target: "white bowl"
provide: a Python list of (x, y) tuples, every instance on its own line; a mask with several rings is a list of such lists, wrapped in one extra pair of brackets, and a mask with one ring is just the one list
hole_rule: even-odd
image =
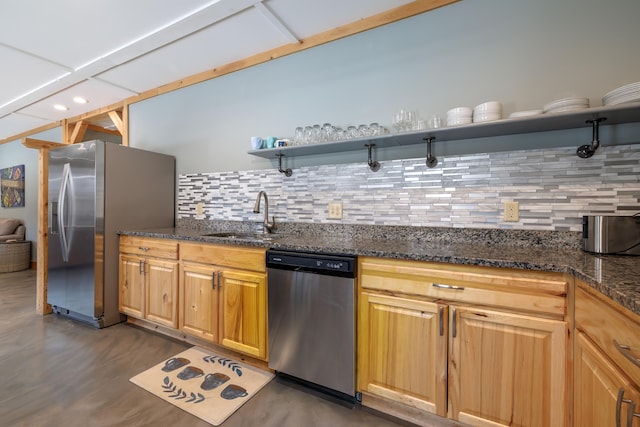
[(489, 101), (478, 105), (473, 109), (474, 113), (502, 113), (502, 104), (498, 101)]
[(455, 126), (460, 125), (471, 124), (473, 120), (469, 117), (470, 118), (447, 119), (447, 126)]
[(453, 116), (451, 117), (458, 116), (462, 116), (464, 117), (469, 116), (469, 118), (472, 114), (472, 112), (471, 108), (467, 107), (457, 107), (447, 111), (447, 116)]
[(486, 114), (474, 115), (473, 118), (473, 122), (483, 122), (499, 120), (502, 118), (502, 114), (492, 113), (488, 113)]

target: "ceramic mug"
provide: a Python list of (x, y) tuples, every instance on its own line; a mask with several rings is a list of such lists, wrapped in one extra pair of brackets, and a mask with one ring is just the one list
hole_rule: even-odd
[(274, 148), (277, 138), (272, 136), (271, 137), (267, 137), (265, 140), (265, 144), (266, 148)]
[(179, 373), (178, 373), (177, 377), (182, 380), (188, 380), (194, 378), (200, 377), (204, 375), (204, 373), (202, 369), (192, 366), (188, 366), (184, 369)]
[(187, 365), (190, 363), (190, 360), (183, 358), (179, 357), (181, 358), (172, 358), (166, 361), (165, 365), (162, 369), (162, 371), (166, 372), (170, 372), (177, 369)]
[(257, 136), (253, 136), (252, 138), (251, 136), (251, 146), (252, 150), (257, 150), (262, 148), (263, 144), (263, 140), (261, 137)]
[(222, 373), (214, 373), (206, 375), (200, 387), (204, 390), (212, 390), (228, 381), (230, 377)]
[(247, 391), (243, 387), (233, 384), (229, 384), (221, 393), (221, 397), (227, 400), (231, 400), (240, 397), (244, 397), (248, 395)]

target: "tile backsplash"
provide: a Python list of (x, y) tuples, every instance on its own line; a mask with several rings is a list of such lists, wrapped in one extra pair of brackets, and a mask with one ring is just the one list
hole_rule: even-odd
[[(574, 147), (441, 157), (437, 168), (426, 168), (424, 158), (405, 160), (384, 161), (379, 172), (372, 172), (365, 163), (303, 167), (293, 170), (293, 176), (287, 178), (275, 169), (231, 172), (184, 174), (179, 177), (178, 218), (241, 221), (262, 221), (264, 213), (253, 214), (253, 206), (259, 190), (267, 191), (269, 199), (269, 214), (281, 222), (439, 227), (520, 229), (525, 230), (581, 231), (581, 215), (632, 215), (640, 211), (640, 144), (619, 146), (601, 147), (591, 159), (582, 159), (576, 156)], [(504, 222), (503, 208), (506, 201), (519, 201), (520, 217), (518, 222)], [(328, 202), (342, 201), (343, 219), (328, 219)], [(203, 215), (197, 215), (197, 203), (203, 204)]]

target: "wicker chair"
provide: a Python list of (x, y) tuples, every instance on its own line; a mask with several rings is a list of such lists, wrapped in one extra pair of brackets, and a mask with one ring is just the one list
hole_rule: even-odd
[(31, 241), (25, 241), (26, 228), (21, 220), (10, 218), (0, 218), (0, 273), (24, 270), (30, 268), (31, 248)]

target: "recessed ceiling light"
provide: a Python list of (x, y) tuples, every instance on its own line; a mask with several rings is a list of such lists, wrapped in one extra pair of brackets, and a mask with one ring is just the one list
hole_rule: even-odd
[(56, 104), (52, 107), (55, 109), (61, 111), (65, 111), (69, 110), (69, 108), (61, 104)]
[(79, 104), (84, 104), (88, 103), (88, 100), (82, 97), (78, 96), (77, 96), (73, 98), (73, 101)]

